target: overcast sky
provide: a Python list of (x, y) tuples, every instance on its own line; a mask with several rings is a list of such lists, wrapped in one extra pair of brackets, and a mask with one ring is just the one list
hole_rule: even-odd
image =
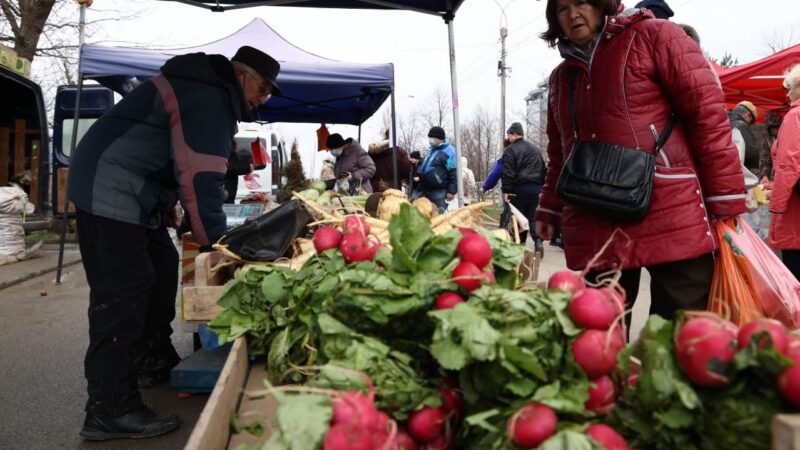
[[(130, 10), (132, 4), (142, 12), (138, 18), (120, 23), (108, 22), (89, 42), (123, 41), (128, 46), (134, 44), (176, 47), (199, 45), (231, 34), (256, 17), (260, 17), (287, 40), (300, 48), (327, 58), (351, 62), (394, 63), (398, 113), (402, 115), (421, 106), (438, 86), (450, 92), (447, 28), (442, 20), (434, 16), (412, 12), (320, 9), (281, 7), (258, 7), (218, 13), (174, 2), (156, 1), (97, 0), (89, 14), (89, 20), (102, 14), (100, 9)], [(496, 74), (500, 50), (499, 27), (507, 26), (508, 65), (513, 69), (507, 84), (507, 121), (524, 110), (526, 94), (545, 78), (561, 59), (556, 50), (548, 48), (537, 36), (546, 26), (544, 15), (545, 1), (523, 0), (465, 0), (454, 20), (460, 107), (462, 119), (479, 105), (499, 114), (500, 81)], [(793, 32), (793, 42), (800, 43), (800, 0), (666, 0), (675, 12), (673, 21), (693, 25), (700, 35), (703, 47), (712, 57), (721, 58), (725, 52), (732, 53), (741, 64), (753, 61), (770, 54), (767, 43), (776, 32), (784, 40)], [(297, 136), (304, 151), (304, 163), (308, 172), (315, 139), (314, 131), (319, 125), (298, 125), (278, 124), (287, 143)], [(362, 134), (364, 144), (374, 141), (381, 132), (381, 110), (365, 123)], [(358, 128), (350, 126), (333, 126), (332, 131), (355, 137)], [(501, 6), (505, 8), (505, 19), (501, 15)], [(624, 4), (632, 8), (636, 1)]]

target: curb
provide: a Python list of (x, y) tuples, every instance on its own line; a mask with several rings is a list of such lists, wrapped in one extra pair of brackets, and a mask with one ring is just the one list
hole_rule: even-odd
[[(57, 265), (55, 266), (49, 267), (37, 270), (26, 274), (14, 279), (4, 282), (0, 282), (0, 291), (10, 287), (24, 282), (37, 277), (44, 275), (48, 273), (54, 272), (58, 269)], [(81, 258), (77, 258), (76, 260), (70, 261), (65, 261), (62, 266), (64, 268), (83, 262)]]

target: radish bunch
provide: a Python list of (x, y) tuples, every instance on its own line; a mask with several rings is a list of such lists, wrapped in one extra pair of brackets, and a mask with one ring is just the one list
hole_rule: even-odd
[[(453, 448), (455, 436), (454, 432), (463, 412), (463, 400), (460, 393), (454, 389), (447, 387), (439, 390), (442, 400), (442, 407), (424, 407), (414, 412), (410, 415), (406, 425), (407, 434), (410, 439), (405, 441), (406, 450), (414, 450), (418, 448), (429, 450), (444, 450)], [(415, 446), (409, 446), (412, 442)]]
[(355, 215), (350, 215), (345, 217), (343, 224), (344, 234), (334, 227), (326, 226), (319, 227), (315, 232), (313, 238), (314, 246), (317, 252), (321, 252), (331, 249), (338, 248), (341, 252), (344, 258), (347, 263), (354, 263), (364, 261), (372, 261), (380, 246), (378, 243), (369, 239), (370, 228), (363, 217)]
[(794, 365), (786, 369), (777, 376), (776, 382), (778, 390), (789, 403), (796, 407), (800, 407), (800, 338), (791, 336), (784, 325), (775, 319), (760, 318), (750, 322), (738, 329), (734, 324), (713, 314), (700, 313), (692, 316), (684, 322), (675, 338), (675, 350), (678, 363), (686, 377), (696, 385), (704, 387), (721, 387), (730, 383), (726, 369), (731, 365), (737, 352), (747, 348), (753, 340), (759, 348), (769, 346), (793, 361)]
[[(459, 263), (452, 272), (452, 277), (455, 283), (467, 294), (477, 289), (485, 282), (494, 283), (496, 278), (492, 269), (488, 267), (492, 257), (492, 249), (487, 239), (471, 228), (458, 228), (462, 235), (456, 250), (456, 254), (459, 259)], [(464, 301), (462, 296), (454, 292), (443, 292), (436, 298), (435, 309), (449, 309)]]
[(617, 398), (617, 391), (615, 383), (609, 375), (614, 371), (619, 353), (625, 345), (625, 337), (623, 329), (618, 323), (624, 312), (624, 297), (622, 293), (610, 287), (605, 287), (598, 289), (587, 287), (579, 275), (569, 270), (555, 272), (548, 281), (548, 288), (566, 291), (573, 295), (567, 308), (574, 324), (584, 329), (572, 343), (571, 352), (576, 362), (584, 371), (590, 379), (589, 399), (585, 403), (585, 408), (599, 415), (606, 415), (613, 407)]
[(396, 444), (398, 437), (396, 423), (385, 413), (377, 409), (374, 403), (374, 388), (371, 388), (369, 396), (359, 392), (345, 392), (332, 399), (333, 412), (330, 426), (323, 443), (323, 450), (369, 450), (392, 449), (397, 448)]

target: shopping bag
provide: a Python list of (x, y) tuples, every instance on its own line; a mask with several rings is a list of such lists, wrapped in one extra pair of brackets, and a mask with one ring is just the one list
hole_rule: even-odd
[(745, 221), (738, 218), (733, 224), (724, 224), (726, 235), (730, 236), (732, 243), (740, 249), (749, 262), (762, 308), (766, 316), (781, 321), (788, 327), (792, 329), (800, 328), (800, 283), (752, 228)]
[(716, 313), (740, 326), (764, 315), (758, 295), (749, 262), (740, 249), (733, 244), (728, 228), (733, 226), (731, 222), (727, 224), (717, 220), (716, 227), (719, 238), (719, 250), (715, 263), (714, 271), (708, 305), (708, 310)]

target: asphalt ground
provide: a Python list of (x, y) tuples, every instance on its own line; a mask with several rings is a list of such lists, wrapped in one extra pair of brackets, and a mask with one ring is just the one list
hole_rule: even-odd
[[(77, 263), (65, 269), (61, 285), (55, 285), (55, 272), (48, 273), (0, 291), (0, 418), (0, 450), (59, 449), (123, 450), (130, 449), (182, 449), (208, 398), (208, 394), (196, 394), (181, 400), (177, 391), (166, 383), (143, 392), (145, 402), (158, 412), (178, 414), (183, 422), (178, 430), (165, 436), (143, 440), (116, 440), (97, 443), (83, 441), (78, 434), (83, 422), (86, 384), (83, 374), (83, 360), (88, 341), (88, 321), (86, 315), (89, 291), (82, 265)], [(182, 324), (175, 319), (173, 341), (181, 356), (185, 357), (192, 353), (192, 334), (194, 327)]]

